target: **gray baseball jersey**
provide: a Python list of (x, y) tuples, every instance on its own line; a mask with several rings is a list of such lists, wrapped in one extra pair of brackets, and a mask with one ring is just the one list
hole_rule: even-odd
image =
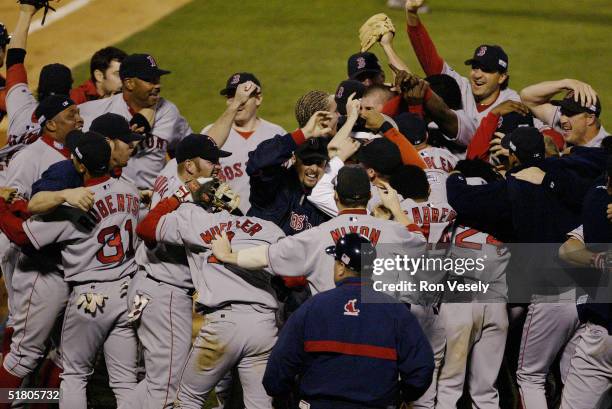
[(20, 149), (36, 139), (40, 130), (40, 126), (34, 118), (34, 112), (38, 104), (29, 88), (28, 83), (22, 82), (11, 87), (6, 94), (6, 103), (8, 120), (7, 143), (10, 146), (15, 146)]
[(448, 203), (431, 202), (431, 200), (424, 202), (416, 202), (411, 199), (405, 199), (399, 204), (405, 213), (420, 227), (427, 240), (428, 246), (428, 255), (437, 254), (441, 251), (443, 256), (446, 253), (452, 236), (452, 229), (454, 221), (456, 217), (456, 213)]
[[(400, 247), (408, 256), (419, 256), (425, 253), (426, 243), (425, 238), (416, 225), (404, 226), (399, 223), (387, 220), (382, 220), (366, 214), (365, 208), (363, 211), (350, 211), (342, 212), (336, 217), (322, 224), (292, 236), (287, 237), (275, 244), (271, 245), (268, 251), (269, 265), (274, 274), (288, 276), (306, 276), (313, 294), (334, 288), (333, 271), (334, 259), (325, 254), (325, 248), (332, 245), (344, 235), (353, 232), (358, 233), (369, 239), (373, 245), (394, 245), (394, 248)], [(393, 281), (393, 277), (381, 277), (389, 281)], [(378, 258), (384, 255), (378, 254)]]
[(238, 250), (259, 245), (275, 243), (285, 235), (274, 223), (253, 217), (233, 216), (226, 212), (209, 213), (196, 204), (187, 203), (181, 205), (178, 209), (162, 217), (159, 222), (156, 232), (156, 241), (165, 243), (185, 246), (194, 285), (198, 292), (198, 303), (211, 308), (216, 308), (233, 303), (258, 304), (271, 309), (278, 308), (276, 299), (270, 292), (252, 285), (217, 261), (210, 249), (211, 240), (226, 231), (234, 249)]
[(10, 187), (16, 188), (19, 194), (28, 199), (30, 198), (32, 185), (35, 181), (41, 178), (42, 173), (50, 166), (55, 163), (70, 158), (70, 152), (60, 143), (55, 141), (45, 134), (36, 141), (18, 152), (11, 160), (4, 176), (4, 185)]
[[(158, 242), (154, 248), (149, 248), (143, 241), (137, 249), (136, 258), (137, 263), (144, 268), (149, 275), (158, 280), (183, 288), (193, 288), (193, 283), (187, 260), (185, 249), (183, 244), (176, 245)], [(172, 196), (178, 189), (183, 184), (179, 178), (177, 172), (177, 161), (173, 159), (167, 163), (155, 182), (151, 205), (152, 209), (163, 199)]]
[(437, 169), (425, 169), (425, 171), (431, 190), (429, 197), (429, 201), (433, 203), (444, 205), (448, 204), (446, 189), (446, 181), (448, 177), (448, 173), (445, 171)]
[(115, 281), (133, 273), (137, 269), (134, 257), (137, 238), (135, 232), (139, 207), (139, 194), (135, 186), (113, 178), (105, 178), (94, 181), (95, 184), (85, 184), (94, 193), (94, 205), (89, 213), (98, 222), (92, 232), (77, 224), (67, 220), (43, 221), (37, 218), (30, 218), (24, 224), (24, 229), (34, 247), (38, 249), (52, 243), (70, 241), (62, 250), (62, 258), (65, 280), (70, 282)]
[(426, 148), (419, 150), (419, 154), (429, 169), (436, 169), (441, 170), (447, 172), (451, 172), (454, 168), (459, 159), (449, 151), (447, 149), (430, 146), (426, 147)]
[[(226, 141), (221, 148), (226, 151), (231, 152), (231, 156), (224, 158), (220, 158), (220, 163), (222, 168), (219, 174), (220, 179), (227, 182), (234, 192), (240, 196), (240, 209), (245, 214), (250, 208), (250, 179), (246, 172), (246, 163), (248, 159), (248, 153), (256, 149), (259, 144), (264, 141), (272, 138), (276, 135), (283, 135), (287, 133), (282, 127), (262, 119), (258, 117), (258, 122), (256, 130), (250, 136), (244, 136), (232, 127)], [(213, 124), (210, 124), (202, 130), (201, 134), (206, 134)]]
[[(460, 274), (452, 274), (453, 278), (461, 277), (467, 285), (480, 281), (484, 284), (490, 284), (486, 293), (466, 293), (458, 297), (464, 297), (468, 295), (473, 299), (482, 302), (507, 302), (506, 268), (510, 259), (510, 251), (504, 244), (488, 234), (469, 227), (460, 225), (455, 227), (451, 249), (451, 257), (456, 259), (473, 260), (480, 258), (484, 267), (480, 272), (476, 269)], [(465, 301), (465, 297), (458, 300), (458, 302)]]
[[(151, 135), (141, 142), (133, 157), (129, 161), (124, 171), (129, 178), (134, 181), (137, 187), (150, 189), (153, 185), (155, 179), (166, 163), (166, 153), (174, 150), (178, 142), (192, 131), (188, 123), (180, 114), (177, 107), (170, 101), (160, 98), (157, 106)], [(132, 118), (133, 114), (124, 99), (121, 93), (108, 98), (92, 101), (79, 105), (80, 113), (84, 121), (83, 131), (87, 131), (94, 119), (105, 113), (110, 112), (124, 116), (128, 121)]]

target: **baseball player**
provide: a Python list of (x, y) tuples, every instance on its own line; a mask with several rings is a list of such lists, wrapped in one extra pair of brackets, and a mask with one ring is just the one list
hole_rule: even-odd
[(120, 65), (127, 55), (123, 50), (111, 46), (100, 49), (93, 54), (90, 61), (90, 78), (78, 87), (73, 88), (70, 92), (70, 97), (77, 104), (81, 104), (85, 102), (102, 98), (109, 97), (121, 91), (122, 83), (119, 74)]
[(126, 298), (128, 285), (137, 268), (134, 258), (137, 241), (135, 230), (139, 208), (138, 192), (134, 185), (109, 177), (110, 146), (103, 136), (91, 133), (78, 140), (72, 150), (75, 166), (84, 176), (85, 185), (93, 192), (95, 205), (87, 215), (82, 213), (81, 218), (95, 219), (95, 228), (71, 217), (66, 221), (61, 214), (54, 217), (32, 218), (23, 223), (20, 233), (22, 240), (19, 245), (29, 244), (39, 251), (48, 244), (66, 242), (61, 251), (64, 279), (70, 285), (71, 291), (61, 331), (62, 343), (62, 364), (60, 406), (64, 408), (87, 408), (86, 386), (93, 369), (97, 353), (100, 348), (104, 349), (110, 380), (119, 408), (127, 407), (127, 396), (137, 383), (137, 340), (135, 332), (129, 324)]
[(427, 75), (444, 74), (452, 76), (457, 82), (461, 89), (463, 109), (475, 128), (479, 125), (481, 119), (485, 117), (489, 111), (502, 102), (509, 100), (520, 101), (519, 95), (514, 91), (508, 88), (509, 74), (508, 56), (500, 46), (484, 44), (476, 48), (473, 57), (464, 63), (472, 67), (468, 79), (455, 72), (439, 55), (433, 43), (419, 17), (417, 11), (423, 4), (425, 0), (407, 0), (406, 5), (408, 35), (413, 48), (422, 67)]
[[(135, 321), (139, 339), (143, 347), (146, 373), (145, 378), (139, 385), (132, 399), (132, 407), (153, 408), (166, 408), (171, 406), (175, 399), (181, 371), (191, 347), (192, 321), (192, 297), (195, 290), (183, 245), (174, 245), (156, 241), (146, 241), (138, 247), (136, 257), (140, 270), (130, 286), (128, 294), (130, 301), (139, 298), (141, 306), (134, 306), (131, 313)], [(210, 137), (194, 134), (186, 137), (178, 143), (175, 160), (170, 160), (156, 180), (152, 201), (152, 209), (164, 199), (169, 198), (181, 187), (201, 177), (210, 177), (220, 170), (219, 159), (231, 154), (219, 149)], [(162, 338), (158, 337), (160, 333), (167, 334)]]
[(407, 137), (419, 152), (428, 169), (438, 169), (448, 173), (453, 170), (459, 159), (449, 151), (443, 148), (434, 147), (428, 144), (428, 136), (426, 122), (417, 115), (406, 112), (393, 118), (397, 125), (400, 132)]
[[(333, 244), (347, 232), (357, 232), (370, 240), (374, 244), (393, 244), (399, 246), (406, 254), (414, 256), (423, 254), (425, 250), (425, 237), (400, 208), (397, 192), (384, 182), (380, 182), (383, 187), (378, 189), (382, 204), (391, 212), (396, 221), (384, 220), (367, 215), (366, 207), (371, 195), (369, 179), (364, 169), (356, 164), (340, 169), (335, 195), (339, 211), (338, 216), (320, 225), (284, 239), (275, 244), (260, 246), (249, 251), (232, 253), (228, 243), (226, 248), (213, 250), (215, 256), (221, 261), (247, 268), (260, 268), (268, 266), (274, 274), (288, 276), (306, 276), (312, 293), (314, 294), (334, 288), (333, 278), (330, 272), (332, 268), (330, 260), (318, 256), (326, 247)], [(392, 280), (391, 274), (383, 279)]]
[[(3, 267), (11, 311), (9, 323), (14, 330), (10, 353), (5, 356), (3, 366), (0, 370), (0, 382), (5, 385), (9, 377), (23, 378), (33, 372), (45, 352), (45, 343), (49, 337), (56, 321), (65, 308), (68, 295), (68, 287), (61, 275), (61, 264), (57, 256), (57, 252), (47, 248), (43, 254), (29, 253), (21, 253), (16, 247), (6, 249)], [(39, 104), (35, 111), (36, 117), (41, 118), (42, 136), (33, 143), (19, 152), (11, 161), (6, 172), (6, 185), (16, 189), (18, 194), (27, 199), (31, 196), (32, 185), (50, 165), (68, 158), (70, 154), (64, 144), (66, 136), (70, 131), (81, 127), (82, 121), (78, 113), (78, 108), (66, 97), (52, 95), (48, 97)], [(41, 292), (41, 288), (46, 288), (46, 293)]]
[[(0, 68), (4, 67), (4, 62), (6, 55), (6, 48), (10, 41), (11, 37), (8, 32), (4, 24), (0, 23)], [(5, 101), (6, 93), (5, 84), (6, 86), (6, 80), (4, 76), (0, 75), (0, 122), (6, 114), (6, 105)]]
[(508, 329), (506, 270), (510, 255), (507, 247), (490, 235), (466, 226), (459, 225), (454, 228), (450, 257), (466, 260), (483, 260), (484, 269), (480, 272), (474, 270), (458, 276), (451, 273), (451, 278), (467, 283), (482, 282), (490, 285), (486, 293), (476, 293), (458, 294), (446, 291), (440, 311), (446, 334), (446, 348), (444, 362), (439, 372), (436, 402), (436, 409), (456, 408), (459, 400), (463, 394), (465, 381), (467, 381), (472, 405), (479, 408), (499, 408), (499, 395), (496, 387), (496, 383), (504, 354)]
[[(428, 175), (429, 169), (424, 170), (412, 165), (405, 165), (391, 176), (390, 183), (404, 199), (399, 203), (402, 209), (422, 231), (427, 241), (427, 258), (442, 257), (447, 255), (456, 213), (446, 201), (434, 200), (432, 192), (436, 189), (445, 191), (444, 180), (440, 181), (441, 186), (436, 186), (437, 179), (430, 181)], [(433, 350), (435, 367), (432, 383), (424, 394), (412, 405), (416, 408), (431, 408), (435, 407), (438, 374), (444, 358), (446, 342), (446, 336), (442, 319), (438, 312), (437, 300), (421, 292), (408, 292), (401, 292), (399, 300), (411, 306), (411, 312), (415, 315)], [(429, 282), (439, 282), (443, 277), (443, 272), (426, 271), (426, 276), (419, 272), (413, 276), (403, 278), (413, 282), (417, 282), (423, 279)], [(433, 170), (443, 174), (443, 171)]]
[[(51, 165), (32, 186), (32, 196), (28, 203), (28, 211), (34, 214), (41, 214), (52, 210), (59, 205), (65, 203), (87, 212), (93, 205), (93, 194), (83, 187), (83, 176), (78, 173), (71, 160), (64, 160)], [(90, 130), (106, 137), (111, 147), (111, 158), (110, 162), (111, 176), (117, 178), (122, 178), (122, 169), (127, 165), (128, 161), (135, 149), (138, 142), (142, 140), (143, 136), (132, 131), (126, 119), (118, 114), (108, 113), (100, 116), (93, 121)], [(66, 137), (68, 147), (84, 134), (78, 132), (72, 132)]]
[(356, 80), (363, 83), (367, 87), (374, 85), (384, 85), (385, 74), (381, 67), (376, 55), (370, 52), (360, 52), (350, 56), (347, 62), (347, 71), (348, 79)]
[[(348, 233), (339, 239), (335, 245), (327, 248), (326, 253), (334, 257), (333, 275), (336, 288), (311, 298), (292, 315), (284, 327), (272, 352), (263, 381), (266, 391), (273, 396), (287, 395), (297, 375), (301, 375), (300, 389), (301, 407), (320, 408), (395, 407), (398, 401), (411, 402), (419, 398), (431, 383), (433, 364), (431, 349), (418, 323), (407, 309), (390, 296), (374, 292), (371, 285), (372, 264), (377, 255), (371, 242), (357, 233)], [(378, 331), (369, 331), (375, 327)]]
[[(231, 75), (228, 79), (225, 88), (221, 90), (220, 94), (226, 97), (228, 106), (237, 106), (233, 116), (229, 135), (221, 147), (225, 150), (232, 153), (231, 157), (220, 159), (221, 171), (219, 175), (220, 179), (227, 182), (234, 192), (240, 196), (240, 209), (245, 215), (250, 207), (250, 188), (249, 177), (246, 172), (246, 164), (249, 152), (253, 151), (260, 143), (277, 135), (284, 135), (288, 133), (280, 126), (267, 121), (257, 116), (257, 112), (262, 102), (262, 93), (261, 84), (254, 74), (244, 72), (240, 72)], [(233, 103), (239, 85), (249, 82), (253, 84), (253, 90), (248, 100), (238, 105)], [(207, 134), (214, 124), (209, 124), (200, 133)]]
[[(199, 309), (206, 314), (205, 322), (196, 339), (182, 372), (175, 407), (200, 409), (214, 386), (226, 373), (236, 366), (243, 386), (245, 407), (250, 408), (271, 408), (271, 398), (266, 395), (261, 382), (268, 356), (276, 340), (277, 329), (275, 315), (278, 305), (270, 284), (270, 275), (264, 271), (248, 272), (222, 264), (210, 252), (211, 241), (223, 233), (238, 249), (246, 249), (265, 243), (274, 243), (284, 236), (282, 230), (273, 223), (250, 216), (234, 216), (222, 209), (232, 210), (237, 206), (236, 197), (228, 198), (224, 201), (210, 200), (227, 190), (227, 185), (218, 186), (216, 179), (202, 180), (202, 186), (197, 190), (183, 186), (173, 196), (162, 200), (148, 214), (138, 226), (138, 234), (147, 243), (161, 243), (183, 247), (187, 254), (187, 259), (194, 285), (198, 292), (197, 304)], [(192, 199), (197, 203), (183, 203)]]
[(586, 279), (590, 283), (582, 286), (587, 293), (577, 299), (578, 316), (582, 324), (574, 338), (574, 348), (571, 359), (562, 372), (565, 375), (561, 409), (578, 408), (604, 408), (612, 405), (612, 383), (610, 379), (612, 372), (612, 306), (610, 302), (609, 275), (610, 270), (609, 249), (612, 236), (612, 223), (610, 223), (612, 162), (608, 161), (604, 177), (600, 178), (589, 191), (584, 200), (582, 212), (582, 225), (568, 235), (569, 239), (559, 249), (559, 257), (574, 267), (579, 267), (577, 281)]
[[(21, 4), (19, 18), (7, 51), (7, 75), (5, 88), (6, 92), (5, 100), (9, 122), (8, 127), (8, 144), (0, 150), (0, 170), (5, 167), (12, 156), (19, 150), (37, 139), (41, 131), (41, 126), (37, 118), (34, 114), (38, 103), (28, 86), (27, 75), (24, 63), (26, 52), (26, 46), (29, 28), (32, 19), (37, 10), (34, 6), (27, 4)], [(70, 69), (62, 64), (50, 64), (43, 67), (40, 73), (38, 85), (38, 102), (50, 95), (68, 95), (73, 80)], [(0, 182), (4, 173), (0, 171)]]
[[(555, 81), (548, 81), (532, 85), (521, 90), (521, 98), (535, 116), (561, 134), (567, 143), (579, 146), (595, 147), (600, 146), (603, 138), (609, 134), (603, 127), (599, 118), (601, 111), (601, 104), (596, 93), (590, 85), (574, 79), (566, 79)], [(561, 100), (551, 100), (555, 95), (564, 91), (569, 93)]]
[(171, 72), (159, 68), (156, 61), (150, 54), (133, 54), (126, 57), (121, 64), (119, 74), (123, 85), (122, 93), (107, 98), (87, 102), (79, 106), (84, 122), (84, 130), (88, 130), (93, 120), (106, 112), (110, 112), (124, 116), (129, 122), (135, 114), (141, 112), (145, 109), (151, 109), (155, 111), (151, 132), (141, 144), (139, 149), (131, 159), (124, 171), (126, 176), (132, 180), (140, 190), (151, 189), (157, 176), (164, 166), (166, 161), (166, 153), (172, 155), (177, 143), (188, 134), (192, 133), (188, 123), (180, 114), (174, 104), (160, 96), (160, 77)]

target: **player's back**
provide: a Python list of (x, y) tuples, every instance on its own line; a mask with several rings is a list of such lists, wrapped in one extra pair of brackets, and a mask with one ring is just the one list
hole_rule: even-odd
[(478, 268), (461, 270), (455, 270), (453, 276), (458, 277), (467, 284), (472, 284), (480, 281), (484, 284), (491, 284), (486, 293), (467, 293), (469, 297), (476, 296), (479, 301), (498, 302), (505, 302), (507, 297), (506, 268), (510, 259), (510, 252), (507, 246), (490, 235), (467, 226), (457, 225), (454, 231), (451, 248), (451, 256), (455, 259), (474, 260)]
[(419, 153), (421, 157), (424, 161), (429, 169), (436, 169), (441, 170), (448, 173), (452, 171), (459, 160), (459, 159), (448, 150), (447, 149), (430, 146), (420, 150)]
[(135, 231), (139, 207), (139, 197), (137, 189), (132, 185), (120, 180), (106, 177), (91, 180), (85, 185), (94, 195), (94, 204), (87, 216), (83, 213), (81, 217), (84, 218), (88, 216), (95, 220), (95, 227), (91, 230), (84, 224), (82, 219), (71, 217), (71, 222), (63, 216), (68, 212), (81, 212), (77, 209), (65, 207), (46, 217), (43, 223), (27, 220), (26, 225), (26, 233), (40, 245), (52, 242), (65, 242), (62, 253), (65, 280), (71, 282), (112, 281), (120, 279), (135, 272), (137, 267), (134, 258), (137, 237)]
[(36, 181), (41, 177), (43, 172), (49, 168), (52, 164), (66, 159), (70, 156), (67, 149), (61, 144), (55, 141), (47, 135), (43, 136), (30, 145), (23, 148), (12, 158), (4, 174), (4, 182), (6, 186), (16, 188), (19, 194), (28, 199), (30, 198), (32, 185)]
[[(349, 233), (358, 233), (368, 239), (376, 248), (378, 257), (384, 258), (387, 254), (395, 252), (412, 256), (424, 255), (425, 249), (425, 238), (416, 226), (412, 225), (408, 227), (396, 222), (377, 218), (367, 214), (366, 209), (354, 209), (345, 212), (322, 224), (300, 233), (281, 240), (276, 244), (271, 246), (268, 252), (270, 267), (276, 274), (293, 276), (306, 275), (313, 294), (331, 289), (335, 287), (333, 279), (333, 258), (321, 256), (327, 247), (333, 245), (343, 236)], [(380, 279), (396, 280), (390, 274)]]
[(257, 304), (269, 309), (277, 309), (277, 303), (269, 287), (270, 274), (264, 271), (245, 271), (220, 264), (212, 254), (210, 249), (211, 241), (225, 231), (234, 249), (238, 250), (261, 245), (275, 243), (284, 236), (283, 231), (272, 222), (249, 216), (234, 216), (225, 211), (211, 214), (196, 204), (184, 203), (175, 211), (162, 218), (156, 234), (162, 241), (174, 243), (184, 242), (194, 286), (198, 292), (198, 303), (209, 308), (218, 308), (231, 303), (240, 303)]

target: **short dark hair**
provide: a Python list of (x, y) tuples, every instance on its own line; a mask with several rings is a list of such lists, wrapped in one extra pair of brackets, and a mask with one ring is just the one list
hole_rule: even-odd
[(500, 89), (503, 90), (507, 89), (509, 85), (510, 76), (507, 72), (500, 72), (500, 74), (504, 74), (505, 73), (507, 76), (505, 80), (500, 85)]
[(390, 178), (390, 185), (395, 189), (405, 198), (416, 199), (427, 199), (429, 195), (429, 188), (430, 186), (425, 171), (419, 167), (414, 165), (402, 165)]
[(346, 198), (344, 198), (339, 195), (338, 194), (338, 199), (339, 201), (342, 205), (343, 206), (347, 208), (366, 208), (371, 196), (372, 195), (368, 195), (368, 197), (356, 199)]
[(457, 110), (462, 109), (462, 96), (460, 88), (456, 80), (452, 77), (446, 74), (438, 74), (434, 75), (430, 75), (424, 79), (429, 83), (432, 90), (447, 104), (450, 109)]
[(127, 55), (124, 51), (120, 49), (115, 47), (110, 46), (101, 49), (94, 53), (91, 58), (90, 63), (90, 77), (93, 82), (95, 82), (94, 71), (99, 70), (104, 73), (109, 67), (111, 62), (114, 60), (118, 61), (120, 63), (124, 60)]

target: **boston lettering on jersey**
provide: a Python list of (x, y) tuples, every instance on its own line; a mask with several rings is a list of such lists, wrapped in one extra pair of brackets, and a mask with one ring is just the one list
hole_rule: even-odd
[(340, 238), (349, 233), (357, 233), (365, 237), (375, 246), (380, 238), (381, 230), (373, 228), (369, 226), (363, 226), (352, 225), (354, 226), (340, 227), (336, 229), (329, 231), (335, 244)]
[(137, 196), (129, 194), (116, 193), (107, 195), (104, 198), (97, 200), (92, 208), (89, 212), (95, 219), (97, 223), (103, 218), (118, 212), (131, 213), (136, 216), (138, 216), (139, 210), (139, 199)]
[(163, 198), (168, 189), (168, 178), (164, 176), (160, 176), (156, 178), (153, 188), (153, 191), (158, 194), (160, 198)]
[(262, 227), (259, 223), (255, 223), (249, 219), (244, 220), (239, 220), (220, 223), (217, 225), (210, 228), (204, 232), (200, 234), (201, 239), (207, 244), (210, 244), (213, 239), (220, 237), (223, 231), (228, 231), (236, 229), (239, 229), (253, 237), (257, 232), (262, 231)]
[(242, 163), (238, 162), (228, 166), (222, 166), (222, 170), (219, 174), (219, 178), (223, 181), (233, 180), (235, 178), (243, 176), (244, 172), (242, 168)]
[(165, 140), (154, 135), (150, 134), (148, 134), (142, 143), (143, 146), (150, 149), (150, 148), (154, 148), (154, 147), (163, 151), (167, 151), (168, 142)]

